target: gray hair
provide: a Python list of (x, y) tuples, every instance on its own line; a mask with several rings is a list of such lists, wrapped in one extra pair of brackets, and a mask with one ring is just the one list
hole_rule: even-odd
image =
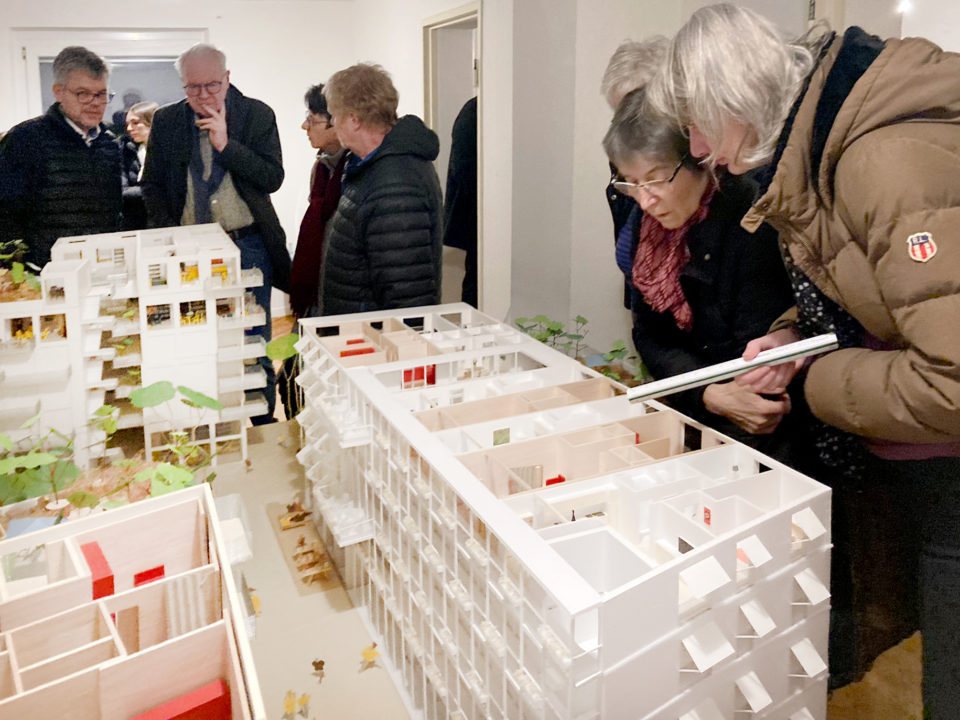
[(192, 59), (209, 58), (213, 58), (219, 63), (221, 73), (227, 71), (225, 54), (213, 45), (205, 43), (197, 43), (182, 53), (176, 60), (174, 64), (177, 71), (181, 78), (183, 77), (183, 67), (185, 63)]
[(650, 161), (673, 165), (683, 160), (690, 169), (701, 170), (695, 159), (690, 157), (688, 138), (674, 121), (651, 106), (647, 99), (646, 88), (639, 88), (628, 93), (619, 104), (603, 141), (603, 146), (611, 162), (617, 167), (633, 161), (638, 156)]
[[(771, 22), (754, 11), (729, 4), (708, 5), (695, 12), (672, 40), (662, 72), (650, 84), (650, 100), (657, 108), (674, 117), (682, 127), (694, 126), (715, 146), (723, 136), (724, 127), (731, 121), (742, 123), (748, 130), (746, 145), (740, 149), (738, 160), (752, 166), (760, 166), (771, 159), (788, 113), (813, 65), (813, 55), (805, 41), (789, 42)], [(711, 153), (706, 160), (713, 166), (716, 157)]]
[(668, 47), (668, 41), (665, 37), (657, 35), (640, 42), (628, 40), (619, 45), (610, 58), (601, 82), (601, 93), (605, 98), (611, 109), (615, 110), (627, 93), (648, 83), (663, 63)]
[(98, 79), (108, 75), (110, 70), (108, 64), (102, 57), (82, 46), (68, 46), (59, 52), (53, 62), (53, 68), (54, 84), (65, 85), (70, 74), (75, 71), (83, 71)]

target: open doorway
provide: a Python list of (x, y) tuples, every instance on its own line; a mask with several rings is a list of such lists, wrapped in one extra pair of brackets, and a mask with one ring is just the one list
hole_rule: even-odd
[[(445, 231), (443, 266), (442, 302), (452, 302), (464, 299), (479, 307), (483, 300), (477, 296), (482, 252), (482, 234), (479, 222), (481, 202), (479, 187), (480, 128), (478, 114), (480, 87), (480, 2), (473, 2), (425, 20), (423, 24), (424, 39), (425, 105), (424, 118), (427, 125), (437, 133), (440, 143), (436, 167), (444, 193), (449, 232)], [(469, 265), (474, 280), (465, 284), (464, 277)], [(456, 145), (453, 162), (451, 166), (451, 149)], [(457, 210), (469, 206), (469, 214)], [(455, 126), (458, 136), (455, 144), (453, 135)]]

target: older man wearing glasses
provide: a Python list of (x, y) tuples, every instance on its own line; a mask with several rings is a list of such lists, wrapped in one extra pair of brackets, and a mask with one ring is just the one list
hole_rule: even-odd
[(103, 59), (86, 48), (73, 46), (62, 49), (53, 62), (55, 103), (43, 115), (16, 125), (0, 142), (0, 242), (10, 251), (10, 241), (21, 240), (26, 245), (25, 260), (41, 267), (50, 260), (50, 249), (58, 237), (115, 231), (120, 228), (121, 190), (120, 151), (114, 137), (102, 122), (106, 107), (113, 94), (108, 91), (109, 68)]
[[(283, 231), (269, 196), (280, 187), (284, 177), (278, 129), (273, 111), (263, 102), (247, 97), (231, 84), (224, 53), (209, 44), (196, 44), (181, 55), (176, 62), (186, 95), (185, 99), (160, 108), (155, 114), (141, 183), (150, 227), (218, 222), (240, 248), (242, 268), (259, 268), (263, 274), (263, 285), (252, 289), (257, 302), (266, 312), (266, 324), (251, 331), (270, 340), (270, 296), (272, 286), (289, 292), (290, 262)], [(271, 422), (275, 403), (275, 372), (267, 358), (260, 358), (267, 378), (266, 394), (268, 413), (251, 419), (255, 425)]]

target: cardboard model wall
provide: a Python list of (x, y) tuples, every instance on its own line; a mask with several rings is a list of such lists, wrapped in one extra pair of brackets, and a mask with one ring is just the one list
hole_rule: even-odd
[[(79, 720), (124, 720), (173, 703), (181, 713), (200, 707), (232, 720), (262, 720), (266, 718), (243, 625), (244, 618), (219, 533), (216, 511), (208, 486), (203, 485), (0, 542), (0, 718), (67, 718)], [(202, 692), (201, 703), (194, 693), (207, 686), (222, 688), (224, 692)], [(149, 582), (142, 582), (144, 572), (150, 574)], [(162, 566), (163, 578), (155, 571)]]

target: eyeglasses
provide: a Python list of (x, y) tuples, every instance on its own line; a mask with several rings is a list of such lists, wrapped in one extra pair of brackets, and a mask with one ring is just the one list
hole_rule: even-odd
[(75, 96), (81, 105), (86, 105), (95, 102), (103, 102), (110, 103), (117, 93), (104, 90), (95, 93), (87, 90), (83, 90), (75, 91), (68, 88), (64, 88), (69, 92)]
[(182, 86), (187, 96), (192, 97), (199, 96), (203, 90), (206, 90), (209, 95), (214, 95), (222, 89), (223, 85), (222, 80), (199, 84), (189, 84)]
[(610, 184), (617, 190), (624, 193), (635, 193), (641, 190), (645, 190), (653, 194), (659, 194), (665, 190), (665, 186), (673, 182), (681, 168), (688, 158), (688, 155), (684, 155), (673, 170), (669, 178), (656, 179), (640, 183), (633, 183), (620, 179), (616, 175), (611, 179)]
[(306, 112), (305, 124), (309, 127), (322, 124), (325, 125), (323, 129), (332, 127), (332, 120), (329, 116), (319, 115), (310, 112)]

